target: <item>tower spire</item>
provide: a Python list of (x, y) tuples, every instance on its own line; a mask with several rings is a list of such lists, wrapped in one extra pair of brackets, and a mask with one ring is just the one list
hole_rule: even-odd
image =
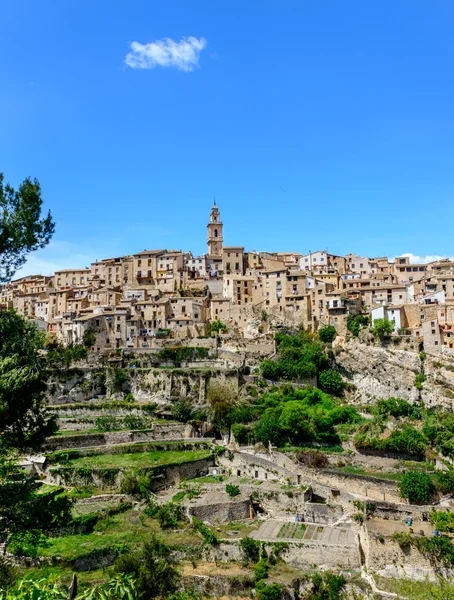
[(211, 211), (209, 222), (207, 226), (208, 232), (208, 237), (207, 241), (208, 247), (208, 255), (215, 257), (222, 257), (223, 231), (223, 225), (220, 218), (220, 213), (216, 204), (216, 200), (214, 197), (214, 205)]

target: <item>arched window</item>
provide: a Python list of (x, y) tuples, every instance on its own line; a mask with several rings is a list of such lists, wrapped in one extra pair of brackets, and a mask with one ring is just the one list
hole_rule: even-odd
[(214, 231), (214, 237), (217, 238), (218, 236), (218, 231), (216, 228)]

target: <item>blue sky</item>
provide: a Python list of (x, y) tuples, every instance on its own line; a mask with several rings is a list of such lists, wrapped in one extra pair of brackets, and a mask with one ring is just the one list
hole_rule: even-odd
[(34, 254), (20, 274), (88, 264), (92, 260), (159, 247), (205, 252), (207, 217), (215, 195), (224, 221), (224, 244), (243, 244), (249, 250), (308, 251), (327, 247), (332, 253), (454, 255), (450, 226), (454, 219), (454, 5), (451, 0), (280, 0), (171, 0), (167, 2), (104, 0), (3, 0), (1, 8), (0, 65), (0, 169), (14, 186), (28, 175), (38, 177), (58, 227), (50, 247)]

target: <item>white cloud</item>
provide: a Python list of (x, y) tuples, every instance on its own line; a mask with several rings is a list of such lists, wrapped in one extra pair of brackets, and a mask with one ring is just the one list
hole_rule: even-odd
[(128, 66), (135, 69), (151, 69), (158, 66), (165, 67), (173, 67), (188, 72), (199, 66), (199, 59), (201, 51), (206, 47), (207, 41), (203, 38), (198, 39), (191, 36), (189, 37), (183, 37), (178, 43), (170, 38), (166, 38), (145, 44), (134, 41), (130, 44), (131, 50), (126, 56), (125, 61)]
[(401, 256), (410, 258), (410, 264), (426, 264), (432, 262), (437, 261), (448, 258), (451, 260), (454, 260), (454, 257), (445, 256), (437, 255), (431, 255), (421, 256), (415, 255), (411, 253), (403, 253)]

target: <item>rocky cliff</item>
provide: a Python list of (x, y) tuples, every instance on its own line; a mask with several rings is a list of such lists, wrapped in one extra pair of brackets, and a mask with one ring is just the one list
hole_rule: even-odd
[[(391, 340), (383, 344), (377, 342), (370, 336), (363, 336), (360, 340), (340, 341), (334, 348), (335, 362), (347, 382), (351, 384), (350, 401), (372, 405), (377, 399), (386, 399), (393, 396), (402, 398), (411, 403), (416, 403), (422, 400), (427, 408), (441, 407), (451, 411), (454, 407), (454, 358), (423, 354), (414, 340)], [(416, 377), (423, 379), (418, 387)]]

